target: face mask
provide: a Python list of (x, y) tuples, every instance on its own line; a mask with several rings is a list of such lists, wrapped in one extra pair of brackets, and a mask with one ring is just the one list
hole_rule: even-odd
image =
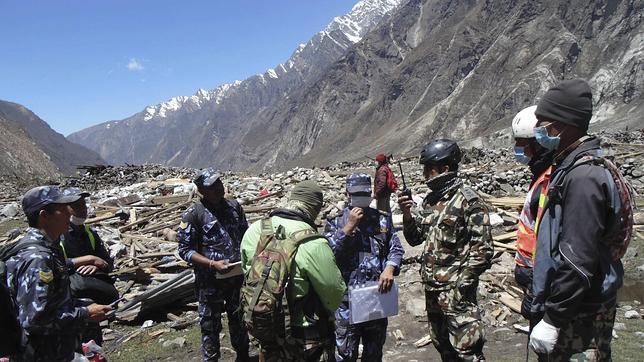
[(372, 200), (373, 199), (369, 196), (350, 196), (351, 206), (356, 207), (364, 208), (369, 207), (370, 204)]
[(549, 135), (546, 127), (544, 125), (540, 127), (535, 127), (533, 131), (534, 131), (535, 139), (540, 145), (548, 150), (555, 150), (558, 148), (560, 140), (560, 136), (553, 136), (555, 137)]
[(70, 222), (75, 225), (79, 226), (84, 224), (86, 220), (86, 218), (82, 218), (72, 215), (70, 218)]
[(514, 149), (514, 155), (516, 160), (522, 164), (526, 165), (530, 162), (531, 158), (525, 155), (525, 148), (522, 146), (515, 146)]

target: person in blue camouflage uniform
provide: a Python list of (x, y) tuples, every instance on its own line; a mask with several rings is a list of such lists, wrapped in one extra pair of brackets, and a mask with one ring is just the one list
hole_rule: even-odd
[(457, 173), (461, 155), (460, 149), (455, 142), (447, 139), (438, 139), (427, 144), (421, 153), (420, 162), (424, 167), (423, 174), (430, 190), (424, 199), (420, 212), (414, 215), (411, 210), (414, 203), (409, 195), (399, 194), (399, 204), (403, 214), (403, 233), (408, 243), (413, 246), (425, 243), (420, 273), (425, 288), (426, 306), (432, 342), (441, 355), (442, 361), (484, 361), (483, 348), (485, 339), (484, 330), (477, 299), (479, 276), (490, 267), (493, 250), (488, 207), (476, 192), (463, 184)]
[[(355, 172), (347, 177), (346, 189), (351, 206), (345, 208), (340, 216), (328, 221), (325, 228), (325, 236), (328, 238), (344, 280), (348, 287), (370, 281), (378, 281), (380, 291), (384, 293), (389, 292), (393, 284), (394, 275), (398, 275), (404, 251), (398, 237), (393, 231), (391, 215), (369, 207), (371, 200), (371, 179), (369, 175)], [(382, 360), (382, 349), (386, 339), (387, 317), (357, 324), (350, 324), (350, 311), (347, 291), (336, 313), (336, 361), (357, 361), (359, 353), (358, 349), (361, 338), (363, 346), (362, 361), (375, 361)]]
[(27, 217), (30, 228), (27, 233), (17, 244), (18, 253), (6, 260), (7, 284), (18, 305), (18, 318), (24, 333), (26, 347), (17, 355), (11, 356), (11, 361), (69, 361), (73, 359), (75, 350), (79, 345), (78, 333), (85, 323), (91, 321), (97, 322), (105, 318), (105, 313), (111, 310), (110, 306), (94, 304), (80, 307), (72, 296), (69, 281), (69, 271), (58, 242), (59, 236), (68, 230), (70, 216), (69, 203), (76, 201), (78, 197), (63, 195), (56, 186), (42, 186), (31, 189), (23, 196), (22, 207)]
[(204, 170), (193, 180), (203, 198), (184, 212), (178, 232), (180, 257), (194, 265), (202, 338), (203, 361), (218, 361), (221, 356), (219, 334), (222, 330), (221, 315), (224, 310), (227, 314), (231, 343), (236, 352), (238, 361), (248, 360), (249, 339), (243, 323), (240, 307), (240, 291), (244, 276), (240, 274), (226, 278), (226, 273), (230, 272), (229, 265), (240, 261), (240, 244), (248, 225), (243, 209), (237, 201), (224, 199), (225, 190), (219, 174), (210, 168)]

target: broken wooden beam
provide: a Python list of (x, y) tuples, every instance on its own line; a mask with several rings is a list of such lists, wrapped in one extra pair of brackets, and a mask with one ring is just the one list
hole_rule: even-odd
[(493, 246), (495, 247), (499, 247), (508, 250), (517, 251), (517, 247), (513, 244), (505, 244), (500, 242), (494, 241), (493, 242)]
[(188, 194), (184, 194), (182, 195), (175, 195), (163, 196), (159, 196), (152, 198), (151, 203), (154, 204), (160, 205), (165, 204), (172, 204), (180, 202), (184, 202), (188, 200), (189, 196)]
[(423, 337), (415, 342), (414, 341), (414, 346), (417, 348), (419, 348), (427, 345), (433, 342), (430, 335), (427, 335)]
[(521, 301), (507, 293), (508, 292), (501, 292), (500, 291), (498, 300), (509, 308), (513, 311), (517, 313), (521, 313)]
[(117, 231), (122, 232), (132, 229), (131, 228), (147, 222), (151, 220), (156, 216), (160, 216), (161, 214), (165, 214), (179, 209), (182, 207), (188, 206), (188, 202), (184, 203), (178, 204), (169, 208), (159, 210), (155, 210), (152, 214), (146, 217), (121, 227)]

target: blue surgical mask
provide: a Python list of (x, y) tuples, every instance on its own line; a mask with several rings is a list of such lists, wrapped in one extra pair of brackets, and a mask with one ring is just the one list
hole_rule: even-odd
[(515, 146), (514, 149), (514, 155), (516, 159), (516, 160), (522, 164), (526, 165), (530, 162), (531, 158), (525, 155), (525, 147), (521, 146)]
[(534, 127), (534, 135), (536, 140), (540, 145), (548, 150), (555, 150), (558, 148), (560, 141), (560, 136), (553, 136), (555, 137), (549, 135), (546, 126)]

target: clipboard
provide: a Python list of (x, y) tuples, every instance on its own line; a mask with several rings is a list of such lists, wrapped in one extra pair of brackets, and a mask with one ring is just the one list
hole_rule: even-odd
[(350, 324), (355, 324), (377, 319), (386, 318), (392, 316), (397, 315), (399, 311), (398, 304), (398, 287), (395, 280), (389, 293), (380, 293), (378, 290), (378, 283), (376, 282), (358, 286), (350, 287), (349, 292)]
[(216, 275), (216, 279), (226, 279), (244, 274), (241, 265), (241, 261), (237, 262), (227, 264), (228, 266), (228, 271), (225, 273), (216, 272), (215, 277)]

